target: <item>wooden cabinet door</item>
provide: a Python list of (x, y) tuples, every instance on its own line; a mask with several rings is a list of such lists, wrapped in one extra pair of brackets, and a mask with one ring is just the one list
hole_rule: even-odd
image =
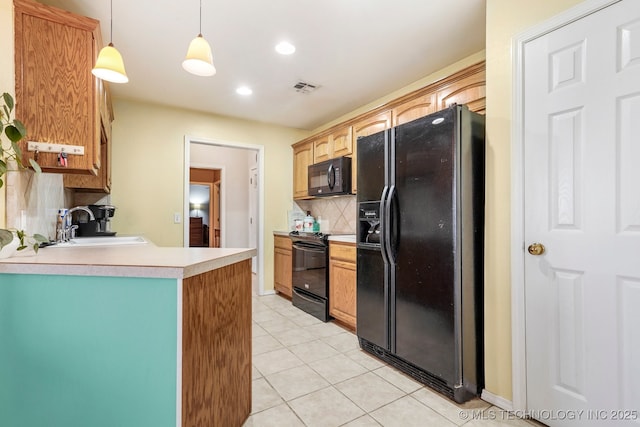
[(353, 329), (356, 327), (356, 290), (357, 286), (356, 277), (356, 249), (355, 244), (347, 244), (330, 242), (330, 284), (329, 309), (330, 315), (342, 322)]
[(313, 142), (313, 164), (317, 163), (331, 159), (333, 156), (333, 151), (329, 135), (318, 139)]
[(274, 236), (274, 287), (276, 291), (280, 292), (289, 297), (292, 297), (292, 249), (291, 238), (279, 236)]
[(385, 130), (391, 127), (391, 110), (366, 118), (355, 123), (352, 127), (352, 193), (357, 194), (357, 139), (360, 137), (366, 136)]
[(27, 137), (21, 144), (24, 162), (28, 164), (28, 158), (35, 158), (35, 153), (27, 151), (27, 140), (32, 141), (84, 147), (84, 155), (67, 154), (67, 167), (59, 165), (57, 153), (38, 152), (37, 161), (45, 172), (96, 174), (101, 165), (100, 152), (99, 103), (97, 98), (96, 79), (91, 72), (98, 50), (97, 42), (100, 38), (99, 21), (76, 15), (29, 0), (14, 0), (15, 13), (16, 116), (26, 125)]
[(437, 111), (437, 104), (436, 93), (427, 93), (403, 103), (392, 109), (393, 123), (394, 127), (427, 115)]
[(348, 156), (352, 154), (352, 126), (347, 126), (331, 134), (330, 139), (330, 144), (332, 147), (333, 158), (345, 156)]
[(437, 98), (438, 110), (444, 109), (454, 103), (467, 105), (471, 111), (477, 112), (483, 114), (485, 113), (486, 103), (486, 95), (485, 72), (483, 68), (480, 72), (471, 75), (460, 80), (456, 81), (437, 91)]
[(293, 186), (294, 184), (293, 193), (294, 199), (301, 199), (308, 198), (308, 166), (314, 163), (314, 145), (313, 141), (307, 141), (309, 142), (294, 145), (293, 163)]

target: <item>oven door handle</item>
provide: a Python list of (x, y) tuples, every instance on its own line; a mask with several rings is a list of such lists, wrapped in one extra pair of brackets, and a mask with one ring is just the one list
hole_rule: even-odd
[(325, 246), (313, 245), (301, 243), (296, 243), (292, 244), (292, 246), (294, 250), (295, 249), (306, 252), (323, 253), (327, 252), (326, 251), (326, 247)]

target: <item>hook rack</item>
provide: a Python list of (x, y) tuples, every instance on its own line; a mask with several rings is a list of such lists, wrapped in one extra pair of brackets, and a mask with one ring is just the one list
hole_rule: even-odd
[(60, 144), (47, 143), (43, 142), (28, 141), (27, 146), (27, 151), (31, 152), (35, 151), (41, 153), (65, 153), (68, 155), (84, 155), (85, 151), (85, 147), (83, 146)]

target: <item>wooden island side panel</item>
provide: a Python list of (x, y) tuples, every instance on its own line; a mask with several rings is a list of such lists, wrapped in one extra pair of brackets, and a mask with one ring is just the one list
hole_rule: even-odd
[(183, 280), (183, 319), (182, 402), (182, 426), (241, 426), (249, 416), (251, 408), (251, 259), (188, 278)]

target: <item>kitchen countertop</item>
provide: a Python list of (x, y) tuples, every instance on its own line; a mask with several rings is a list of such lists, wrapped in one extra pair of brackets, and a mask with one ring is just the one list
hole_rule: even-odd
[[(351, 243), (356, 244), (356, 234), (329, 234), (328, 240), (333, 241), (347, 243)], [(290, 232), (286, 231), (281, 231), (277, 230), (272, 232), (275, 235), (288, 237)]]
[(139, 277), (186, 278), (248, 259), (258, 254), (256, 249), (238, 248), (203, 248), (159, 247), (152, 244), (140, 244), (138, 245), (120, 245), (93, 247), (43, 248), (35, 255), (27, 256), (17, 256), (0, 260), (0, 273), (19, 274), (43, 274), (66, 275)]
[(352, 235), (330, 235), (328, 239), (331, 243), (332, 242), (353, 243), (354, 245), (356, 242), (356, 235), (354, 234)]

